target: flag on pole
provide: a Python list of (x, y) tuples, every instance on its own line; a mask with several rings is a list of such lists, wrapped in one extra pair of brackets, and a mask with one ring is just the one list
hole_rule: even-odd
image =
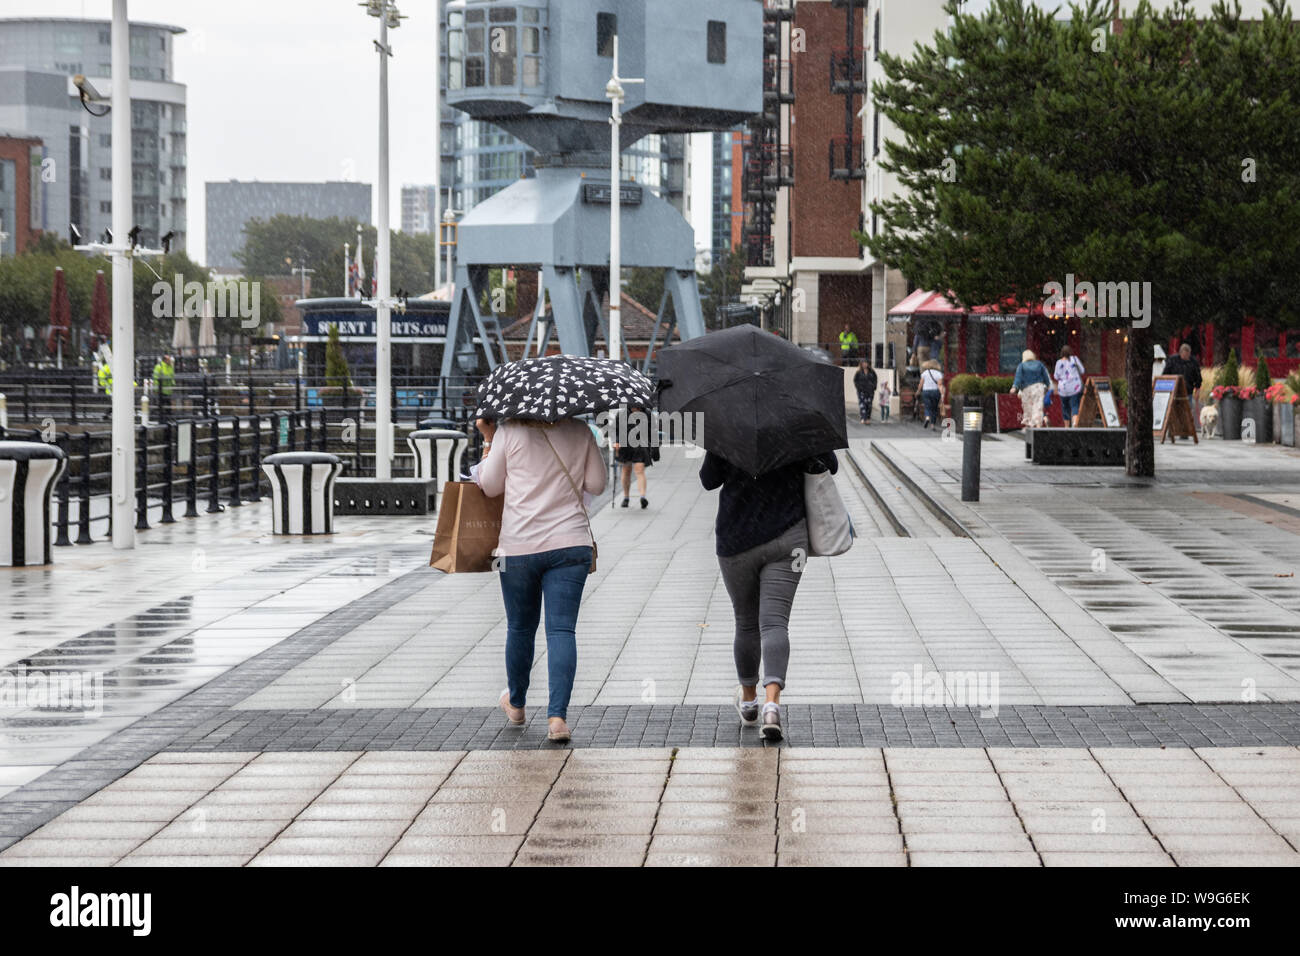
[(366, 276), (364, 264), (362, 256), (362, 240), (359, 232), (353, 267), (354, 271), (355, 292), (358, 298), (364, 298), (365, 282)]

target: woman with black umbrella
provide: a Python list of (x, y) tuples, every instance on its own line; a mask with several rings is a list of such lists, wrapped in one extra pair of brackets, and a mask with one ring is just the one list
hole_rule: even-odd
[[(722, 489), (715, 525), (716, 551), (723, 581), (732, 603), (735, 620), (733, 652), (739, 683), (734, 700), (742, 723), (749, 726), (762, 721), (761, 735), (768, 740), (782, 740), (780, 696), (785, 684), (789, 653), (789, 623), (794, 597), (810, 550), (804, 503), (804, 473), (811, 471), (838, 471), (836, 455), (831, 451), (757, 476), (748, 475), (717, 454), (708, 451), (699, 474), (705, 490)], [(766, 697), (760, 708), (756, 688), (762, 683)]]
[[(847, 447), (843, 375), (839, 367), (812, 359), (798, 347), (746, 324), (667, 348), (660, 354), (661, 411), (701, 415), (700, 443), (708, 450), (699, 475), (705, 489), (722, 489), (715, 526), (717, 557), (736, 621), (733, 651), (739, 683), (734, 700), (741, 722), (749, 726), (761, 722), (761, 735), (770, 741), (784, 738), (780, 704), (790, 652), (789, 625), (793, 601), (810, 548), (805, 486), (807, 473), (838, 471), (833, 449)], [(758, 699), (758, 685), (764, 688), (764, 701)]]

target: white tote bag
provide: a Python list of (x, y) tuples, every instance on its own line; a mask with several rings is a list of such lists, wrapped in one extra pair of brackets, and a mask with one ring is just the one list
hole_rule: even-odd
[(848, 512), (839, 494), (832, 473), (828, 470), (817, 473), (804, 473), (804, 495), (811, 556), (832, 556), (842, 554), (851, 548), (854, 533)]

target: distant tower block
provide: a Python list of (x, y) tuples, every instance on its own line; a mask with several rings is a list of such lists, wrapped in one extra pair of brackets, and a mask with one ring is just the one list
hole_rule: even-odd
[[(506, 358), (497, 318), (481, 309), (490, 268), (540, 269), (543, 281), (533, 319), (534, 333), (549, 294), (559, 344), (566, 353), (589, 355), (598, 330), (609, 340), (600, 301), (609, 289), (610, 105), (604, 91), (611, 75), (614, 35), (619, 37), (620, 75), (645, 78), (644, 85), (627, 84), (621, 140), (624, 149), (649, 134), (728, 130), (762, 109), (762, 3), (758, 0), (532, 0), (522, 3), (451, 0), (447, 4), (448, 103), (476, 118), (496, 125), (538, 150), (537, 178), (520, 181), (474, 207), (459, 225), (454, 292), (442, 373), (451, 376), (457, 355), (475, 362), (475, 328), (491, 368)], [(704, 326), (695, 277), (694, 230), (672, 206), (643, 187), (622, 182), (623, 265), (665, 270), (665, 299), (659, 306), (658, 342), (667, 341), (675, 324), (684, 339), (704, 334)], [(529, 338), (542, 351), (553, 329)]]

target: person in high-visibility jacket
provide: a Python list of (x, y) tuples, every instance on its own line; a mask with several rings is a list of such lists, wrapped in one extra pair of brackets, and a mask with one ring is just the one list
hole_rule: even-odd
[(847, 359), (852, 357), (852, 352), (858, 345), (858, 339), (856, 335), (850, 328), (848, 324), (845, 324), (844, 328), (839, 335), (839, 340), (842, 359)]
[(111, 363), (105, 362), (100, 365), (98, 373), (98, 381), (101, 388), (107, 397), (112, 395), (112, 374)]
[(159, 411), (165, 418), (170, 412), (171, 396), (175, 383), (175, 373), (171, 356), (162, 356), (154, 366), (152, 374), (159, 403)]

